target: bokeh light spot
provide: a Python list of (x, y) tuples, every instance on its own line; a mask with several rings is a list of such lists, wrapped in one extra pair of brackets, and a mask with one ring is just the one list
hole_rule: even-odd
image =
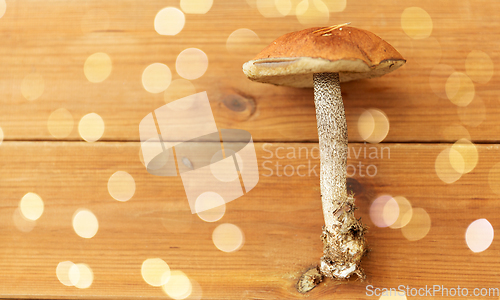
[(491, 224), (488, 220), (484, 219), (479, 219), (472, 222), (468, 227), (466, 231), (465, 237), (467, 245), (471, 251), (478, 253), (484, 251), (492, 244), (494, 237), (494, 230)]
[(85, 141), (90, 142), (95, 142), (101, 138), (103, 134), (105, 129), (105, 125), (103, 120), (98, 114), (94, 113), (89, 113), (81, 118), (78, 126), (79, 134)]
[(146, 283), (152, 286), (159, 287), (167, 283), (171, 275), (170, 267), (168, 265), (165, 261), (159, 258), (149, 258), (144, 261), (141, 268), (141, 272), (142, 276)]
[[(170, 103), (176, 100), (192, 95), (196, 93), (196, 89), (194, 85), (188, 80), (184, 79), (177, 79), (173, 80), (164, 93), (164, 99), (166, 103)], [(175, 104), (176, 109), (180, 109), (183, 110), (191, 107), (189, 101), (180, 101), (180, 104)]]
[(189, 278), (191, 283), (191, 292), (188, 297), (187, 299), (192, 300), (201, 300), (203, 296), (203, 292), (201, 287), (198, 282), (193, 279), (194, 278)]
[(182, 77), (189, 80), (193, 80), (203, 76), (206, 71), (208, 67), (208, 58), (206, 54), (202, 50), (195, 48), (189, 48), (182, 51), (178, 56), (176, 60), (176, 69), (178, 74)]
[(302, 0), (296, 7), (296, 15), (299, 22), (303, 25), (309, 26), (314, 25), (319, 26), (327, 24), (329, 20), (329, 10), (323, 1), (319, 0)]
[(71, 265), (68, 271), (68, 277), (71, 284), (71, 286), (75, 286), (75, 284), (77, 284), (80, 279), (80, 271), (79, 267), (75, 264), (74, 264), (72, 265)]
[(462, 176), (464, 169), (464, 162), (462, 157), (459, 152), (454, 149), (447, 147), (446, 149), (442, 150), (436, 159), (435, 164), (435, 170), (438, 177), (444, 182), (450, 184), (458, 180)]
[(482, 51), (476, 50), (472, 50), (467, 56), (465, 63), (465, 67), (467, 76), (472, 80), (476, 82), (484, 84), (488, 82), (492, 77), (494, 73), (494, 65), (492, 60), (489, 55)]
[(70, 267), (68, 274), (69, 272), (69, 279), (71, 283), (72, 284), (76, 287), (81, 289), (85, 289), (90, 287), (92, 284), (94, 278), (93, 273), (91, 269), (88, 265), (84, 264), (75, 264)]
[(170, 298), (178, 300), (185, 299), (191, 295), (193, 288), (192, 284), (189, 278), (181, 271), (173, 270), (170, 275), (169, 279), (162, 287), (164, 291)]
[(98, 230), (99, 226), (98, 221), (96, 217), (90, 210), (84, 209), (78, 209), (73, 216), (72, 224), (74, 230), (77, 235), (83, 238), (90, 238), (94, 237)]
[(455, 148), (451, 147), (449, 153), (449, 161), (452, 168), (457, 172), (461, 174), (465, 174), (465, 161), (460, 152), (458, 152)]
[(224, 199), (218, 194), (214, 192), (203, 192), (196, 200), (195, 205), (195, 209), (199, 217), (203, 220), (207, 222), (215, 222), (219, 220), (224, 216), (226, 208)]
[(363, 140), (365, 140), (365, 141), (371, 136), (374, 131), (375, 127), (375, 121), (373, 115), (367, 110), (365, 110), (360, 116), (358, 120), (358, 131)]
[(67, 109), (63, 108), (59, 108), (51, 113), (48, 119), (47, 126), (49, 132), (53, 137), (58, 138), (63, 138), (68, 137), (73, 129), (74, 125), (74, 120), (72, 115)]
[(358, 132), (362, 139), (366, 141), (372, 134), (375, 129), (375, 119), (371, 113), (367, 110), (366, 110), (359, 116), (358, 123)]
[(328, 8), (330, 12), (341, 12), (345, 10), (347, 4), (347, 0), (324, 0), (324, 2)]
[(184, 13), (180, 10), (176, 8), (172, 7), (166, 7), (159, 11), (155, 17), (154, 22), (154, 27), (156, 32), (161, 35), (167, 35), (172, 36), (178, 34), (183, 28), (185, 24), (185, 17)]
[(389, 224), (390, 228), (396, 229), (401, 228), (405, 226), (410, 222), (412, 215), (412, 206), (410, 202), (404, 197), (400, 196), (395, 196), (397, 197), (393, 197), (397, 204), (399, 209), (399, 213), (398, 217), (394, 223), (390, 225)]
[(454, 143), (451, 149), (456, 151), (461, 157), (463, 162), (463, 167), (457, 167), (452, 163), (453, 168), (458, 172), (463, 169), (463, 174), (471, 172), (476, 166), (478, 161), (478, 152), (476, 146), (470, 141), (466, 139), (461, 139)]
[[(194, 89), (194, 85), (193, 85), (187, 80), (181, 79), (177, 79), (189, 82), (190, 86), (186, 84), (181, 87), (178, 86), (176, 90), (172, 95), (172, 96), (176, 94), (179, 95), (194, 91), (195, 92), (188, 95), (192, 97), (185, 97), (180, 101), (174, 101), (180, 99), (172, 99), (173, 101), (169, 103), (168, 107), (172, 110), (177, 111), (184, 111), (188, 109), (193, 107), (193, 104), (195, 104), (199, 98), (200, 94), (196, 94), (196, 91), (191, 89)], [(191, 161), (187, 158), (183, 158), (182, 163), (192, 170), (193, 168)]]
[[(68, 286), (74, 286), (74, 285), (71, 281), (69, 275), (70, 270), (75, 264), (70, 261), (63, 261), (65, 262), (60, 262), (57, 266), (56, 271), (56, 275), (58, 279), (63, 285)], [(79, 273), (78, 276), (79, 278)]]
[(455, 72), (450, 75), (446, 82), (445, 87), (446, 94), (449, 100), (455, 105), (464, 107), (468, 105), (474, 99), (475, 93), (475, 88), (473, 83), (469, 77), (463, 73), (459, 72)]
[(22, 214), (26, 219), (30, 220), (35, 221), (39, 219), (43, 213), (44, 209), (44, 203), (42, 199), (39, 195), (30, 192), (24, 195), (21, 200), (19, 206)]
[(405, 226), (401, 228), (402, 233), (405, 238), (411, 241), (415, 241), (419, 240), (423, 238), (427, 235), (430, 230), (431, 226), (431, 221), (430, 217), (426, 211), (422, 208), (413, 208), (412, 215), (410, 222)]
[(385, 224), (389, 226), (394, 224), (397, 220), (400, 214), (399, 206), (397, 202), (394, 198), (391, 198), (384, 206), (382, 212), (382, 220), (383, 218)]
[(247, 49), (251, 48), (255, 45), (260, 43), (260, 39), (257, 34), (253, 31), (249, 29), (245, 28), (241, 28), (232, 32), (229, 36), (226, 42), (226, 48), (228, 52), (238, 54), (246, 53)]
[(423, 9), (419, 7), (409, 7), (404, 10), (401, 16), (401, 25), (404, 32), (410, 37), (414, 39), (423, 39), (428, 37), (431, 35), (433, 28), (433, 23), (431, 18), (429, 14)]
[(4, 15), (6, 11), (6, 6), (7, 8), (6, 1), (4, 0), (0, 0), (0, 17), (1, 19)]
[(243, 246), (244, 242), (244, 235), (240, 228), (233, 224), (227, 223), (223, 223), (225, 224), (221, 224), (213, 231), (212, 238), (214, 245), (220, 250), (224, 252), (233, 252), (239, 250)]
[(486, 116), (486, 107), (480, 96), (475, 96), (471, 103), (465, 107), (458, 106), (457, 111), (460, 121), (465, 125), (473, 127), (477, 127), (485, 120)]
[(366, 141), (370, 143), (379, 143), (384, 140), (388, 133), (390, 128), (389, 121), (385, 113), (380, 110), (376, 109), (368, 109), (363, 112), (360, 116), (358, 120), (358, 131), (361, 137)]
[(14, 211), (13, 215), (12, 216), (13, 222), (16, 228), (20, 231), (26, 233), (32, 231), (36, 225), (36, 221), (30, 220), (25, 217), (22, 213), (20, 208), (18, 206)]
[(180, 6), (182, 10), (186, 13), (195, 14), (206, 14), (211, 8), (213, 4), (213, 0), (181, 0), (180, 2)]
[(275, 4), (276, 8), (281, 15), (285, 16), (289, 15), (292, 9), (292, 4), (290, 0), (275, 0)]
[(276, 4), (276, 1), (270, 0), (256, 0), (256, 6), (260, 14), (264, 17), (269, 18), (273, 18), (282, 17), (284, 16), (279, 10)]
[(85, 76), (90, 82), (94, 83), (98, 83), (102, 82), (108, 78), (111, 73), (112, 69), (112, 62), (110, 57), (106, 53), (98, 52), (100, 53), (95, 53), (89, 56), (86, 60), (84, 64), (84, 72)]
[(399, 208), (398, 204), (395, 199), (389, 195), (381, 195), (374, 200), (371, 205), (369, 214), (372, 221), (377, 227), (387, 227), (393, 224), (398, 219), (399, 215)]
[(256, 8), (256, 0), (246, 0), (247, 4), (252, 8)]
[(142, 83), (145, 90), (151, 93), (159, 93), (165, 91), (171, 83), (172, 75), (170, 70), (167, 65), (159, 63), (153, 63), (144, 69), (142, 76)]
[(136, 190), (136, 186), (134, 178), (128, 173), (124, 171), (117, 171), (109, 178), (108, 183), (108, 191), (111, 196), (116, 200), (124, 202), (130, 200), (133, 196)]
[(45, 87), (45, 82), (43, 76), (40, 74), (35, 72), (29, 74), (25, 76), (21, 84), (21, 92), (23, 96), (26, 100), (32, 101), (37, 99), (43, 94)]

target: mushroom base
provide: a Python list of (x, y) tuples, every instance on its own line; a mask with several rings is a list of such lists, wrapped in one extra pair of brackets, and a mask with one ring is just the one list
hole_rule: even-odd
[(333, 225), (333, 231), (328, 231), (324, 225), (321, 237), (323, 244), (323, 255), (321, 258), (319, 266), (307, 270), (300, 278), (296, 287), (300, 293), (305, 293), (311, 290), (319, 284), (326, 277), (337, 280), (344, 280), (349, 278), (355, 273), (362, 281), (366, 277), (364, 271), (360, 265), (362, 257), (368, 252), (365, 236), (366, 228), (360, 221), (354, 217), (354, 211), (356, 208), (354, 204), (355, 198), (351, 195), (347, 199), (335, 215), (336, 219), (338, 225)]
[(334, 230), (330, 231), (323, 227), (323, 232), (321, 236), (324, 245), (323, 250), (324, 251), (319, 268), (321, 274), (327, 277), (335, 279), (348, 279), (352, 274), (356, 274), (359, 278), (364, 279), (365, 275), (360, 265), (362, 257), (366, 254), (367, 250), (366, 242), (364, 234), (366, 230), (363, 224), (359, 220), (355, 218), (354, 213), (355, 208), (353, 196), (348, 196), (346, 200), (336, 214), (338, 223), (332, 226)]

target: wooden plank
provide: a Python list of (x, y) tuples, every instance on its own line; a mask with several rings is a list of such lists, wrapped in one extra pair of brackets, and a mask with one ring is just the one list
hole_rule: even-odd
[[(209, 13), (202, 15), (186, 14), (185, 28), (177, 36), (161, 36), (154, 31), (153, 23), (155, 15), (161, 8), (179, 4), (150, 1), (146, 4), (130, 0), (117, 2), (87, 1), (83, 2), (37, 1), (9, 1), (5, 14), (0, 20), (0, 30), (2, 37), (0, 87), (0, 125), (7, 140), (54, 140), (46, 126), (51, 112), (63, 107), (72, 114), (73, 127), (67, 139), (79, 140), (78, 123), (83, 116), (92, 112), (99, 114), (105, 122), (104, 140), (138, 141), (138, 124), (144, 116), (164, 103), (164, 94), (150, 94), (141, 85), (141, 75), (146, 66), (158, 62), (166, 64), (172, 72), (173, 79), (180, 79), (175, 68), (176, 58), (183, 49), (194, 47), (204, 50), (209, 60), (208, 71), (200, 78), (192, 81), (197, 91), (207, 91), (218, 128), (240, 128), (250, 131), (256, 141), (317, 141), (312, 91), (270, 86), (249, 82), (241, 71), (241, 65), (278, 36), (310, 25), (302, 25), (296, 17), (266, 18), (259, 13), (254, 1), (216, 1)], [(491, 59), (491, 63), (484, 62), (478, 66), (486, 68), (500, 64), (500, 58), (494, 42), (499, 22), (490, 12), (500, 10), (500, 4), (495, 1), (426, 1), (419, 4), (432, 18), (432, 35), (425, 39), (410, 39), (401, 28), (401, 13), (414, 4), (366, 1), (348, 3), (343, 13), (330, 13), (329, 25), (349, 21), (355, 26), (373, 31), (397, 47), (408, 60), (407, 65), (395, 73), (379, 79), (343, 84), (343, 91), (351, 141), (363, 141), (357, 130), (357, 122), (364, 109), (377, 108), (385, 112), (391, 125), (386, 142), (423, 142), (454, 141), (469, 134), (473, 141), (497, 142), (496, 122), (500, 113), (496, 100), (500, 78), (494, 75), (487, 83), (474, 83), (476, 97), (469, 107), (459, 108), (443, 96), (446, 80), (453, 70), (464, 73), (467, 55), (472, 51), (484, 51)], [(84, 77), (83, 66), (86, 59), (95, 52), (106, 52), (112, 60), (112, 73), (103, 83), (91, 83)], [(245, 46), (237, 53), (229, 53), (225, 46), (229, 35), (238, 28), (249, 28), (259, 36), (260, 42)], [(22, 80), (32, 72), (43, 76), (44, 91), (37, 100), (27, 101), (21, 93)]]
[[(443, 183), (436, 174), (435, 163), (438, 154), (449, 145), (443, 144), (381, 144), (377, 145), (351, 144), (349, 164), (357, 167), (357, 173), (349, 181), (350, 189), (355, 192), (359, 209), (357, 213), (370, 228), (367, 235), (371, 251), (362, 263), (368, 276), (365, 282), (355, 281), (340, 285), (330, 281), (303, 297), (295, 291), (294, 285), (301, 272), (317, 262), (321, 254), (320, 232), (323, 221), (320, 202), (319, 179), (308, 167), (319, 170), (316, 143), (255, 143), (260, 179), (256, 187), (243, 197), (227, 204), (226, 213), (221, 220), (211, 224), (190, 213), (181, 179), (177, 177), (162, 177), (149, 175), (139, 160), (139, 143), (25, 142), (3, 142), (0, 146), (0, 189), (2, 193), (0, 208), (0, 296), (8, 298), (30, 297), (37, 298), (97, 298), (124, 299), (137, 297), (162, 298), (167, 297), (160, 288), (149, 286), (141, 277), (141, 265), (146, 258), (161, 258), (174, 270), (180, 270), (199, 284), (204, 299), (329, 299), (333, 298), (367, 299), (367, 285), (379, 288), (396, 288), (400, 285), (416, 288), (438, 285), (449, 288), (466, 287), (471, 294), (474, 288), (498, 288), (499, 246), (496, 239), (486, 251), (475, 254), (468, 248), (464, 237), (468, 224), (477, 219), (486, 218), (496, 230), (500, 225), (498, 197), (489, 187), (488, 178), (492, 165), (498, 163), (499, 145), (476, 145), (479, 159), (476, 167), (453, 184)], [(414, 208), (423, 208), (430, 215), (431, 225), (428, 235), (417, 241), (408, 241), (400, 229), (378, 228), (369, 216), (370, 206), (378, 195), (405, 196)], [(56, 269), (59, 262), (68, 261), (90, 265), (94, 275), (93, 283), (87, 290), (64, 286), (57, 280)], [(45, 210), (30, 232), (21, 232), (12, 218), (22, 198), (28, 192), (36, 193), (43, 199)], [(218, 250), (211, 239), (214, 228), (223, 223), (235, 224), (244, 232), (245, 242), (240, 250), (228, 253)], [(126, 202), (118, 202), (110, 196), (107, 186), (110, 176), (117, 171), (126, 171), (134, 178), (136, 189), (133, 198)], [(99, 222), (98, 234), (89, 239), (78, 237), (72, 227), (72, 215), (80, 208), (92, 210)], [(359, 171), (360, 164), (364, 166), (363, 177)], [(442, 298), (438, 295), (429, 299)]]
[[(0, 298), (166, 298), (162, 289), (147, 285), (141, 276), (141, 265), (146, 258), (160, 257), (174, 270), (183, 271), (196, 286), (191, 299), (295, 299), (367, 298), (367, 285), (380, 288), (440, 286), (448, 288), (498, 288), (498, 244), (495, 240), (485, 252), (472, 253), (465, 241), (465, 230), (472, 221), (486, 217), (495, 230), (500, 221), (496, 213), (500, 179), (489, 175), (500, 173), (496, 167), (499, 145), (477, 145), (479, 164), (453, 184), (445, 184), (436, 174), (435, 163), (442, 150), (463, 136), (479, 143), (498, 143), (497, 130), (499, 112), (497, 101), (499, 79), (494, 70), (500, 59), (496, 43), (499, 22), (494, 13), (500, 5), (493, 1), (419, 1), (432, 20), (431, 37), (413, 40), (404, 33), (401, 21), (402, 11), (417, 4), (408, 2), (348, 2), (345, 11), (329, 14), (328, 25), (350, 21), (354, 26), (371, 30), (394, 45), (408, 60), (407, 66), (383, 78), (342, 85), (351, 142), (363, 142), (357, 123), (365, 109), (378, 108), (386, 114), (391, 127), (384, 144), (351, 144), (349, 173), (354, 174), (348, 185), (357, 194), (358, 214), (370, 227), (368, 234), (371, 251), (363, 263), (368, 281), (338, 285), (329, 281), (306, 296), (298, 295), (293, 286), (303, 270), (315, 264), (321, 255), (320, 233), (322, 222), (318, 177), (317, 138), (312, 91), (270, 86), (248, 81), (241, 71), (241, 65), (278, 36), (313, 25), (302, 25), (295, 16), (272, 18), (262, 16), (255, 0), (215, 1), (209, 13), (201, 15), (187, 14), (184, 28), (177, 36), (159, 36), (153, 26), (155, 14), (165, 6), (180, 7), (178, 2), (150, 1), (40, 1), (8, 0), (6, 11), (0, 18), (0, 66), (0, 127), (5, 137), (0, 142), (0, 221)], [(191, 214), (181, 178), (148, 175), (139, 158), (139, 123), (145, 115), (164, 104), (164, 93), (150, 94), (140, 83), (144, 67), (156, 62), (165, 63), (177, 80), (176, 59), (180, 52), (193, 46), (206, 52), (210, 64), (203, 77), (191, 81), (198, 92), (207, 91), (218, 128), (241, 128), (251, 133), (256, 146), (260, 175), (259, 184), (245, 196), (228, 204), (223, 219), (210, 224)], [(402, 230), (376, 227), (368, 212), (375, 199), (384, 194), (405, 196), (415, 208), (423, 208), (431, 218), (430, 232), (422, 240), (408, 241)], [(482, 50), (490, 59), (475, 64), (481, 76), (492, 70), (492, 79), (473, 83), (475, 97), (469, 106), (459, 107), (446, 98), (445, 83), (454, 70), (476, 78), (465, 69), (468, 55)], [(89, 265), (95, 277), (89, 289), (64, 286), (55, 276), (58, 263), (68, 260)], [(236, 224), (246, 236), (242, 249), (228, 254), (215, 248), (211, 235), (221, 223)], [(86, 59), (95, 52), (106, 52), (113, 62), (110, 76), (102, 83), (89, 83), (82, 70)], [(78, 120), (92, 111), (104, 119), (105, 129), (102, 140), (116, 142), (87, 144), (79, 141)], [(119, 202), (112, 198), (107, 186), (110, 175), (119, 170), (128, 172), (135, 179), (136, 191), (131, 201)], [(72, 216), (81, 208), (92, 210), (99, 222), (98, 234), (89, 240), (79, 237), (72, 228)], [(39, 194), (46, 208), (37, 222), (22, 220), (18, 209), (21, 198), (28, 192)], [(50, 114), (61, 107), (70, 111), (72, 127), (67, 136), (53, 137), (47, 128)], [(252, 29), (260, 41), (242, 45), (237, 53), (228, 51), (225, 44), (231, 33), (240, 28)], [(26, 76), (32, 76), (31, 96), (38, 99), (28, 101), (22, 92)], [(390, 148), (390, 156), (380, 156)], [(428, 299), (443, 298), (439, 293)], [(454, 156), (460, 168), (460, 156)]]

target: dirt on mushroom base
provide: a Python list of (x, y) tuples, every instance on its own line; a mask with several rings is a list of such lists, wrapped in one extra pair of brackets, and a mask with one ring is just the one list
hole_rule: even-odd
[(351, 194), (336, 213), (339, 224), (334, 227), (334, 232), (328, 232), (323, 226), (323, 232), (321, 236), (323, 243), (323, 257), (322, 255), (320, 266), (307, 270), (300, 278), (296, 286), (297, 290), (301, 293), (305, 293), (311, 290), (322, 281), (326, 277), (338, 280), (348, 279), (352, 274), (356, 274), (362, 281), (366, 277), (363, 270), (360, 265), (361, 259), (367, 252), (367, 247), (365, 237), (366, 227), (362, 224), (360, 220), (355, 218), (354, 211), (356, 208), (354, 204), (354, 198)]
[(309, 269), (304, 273), (302, 275), (297, 283), (296, 288), (299, 292), (304, 294), (311, 290), (323, 281), (324, 276), (319, 271), (318, 267), (314, 267)]

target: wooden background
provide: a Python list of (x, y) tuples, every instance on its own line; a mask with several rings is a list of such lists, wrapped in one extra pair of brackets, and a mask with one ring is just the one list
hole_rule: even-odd
[[(174, 270), (180, 270), (200, 286), (188, 299), (372, 299), (381, 297), (367, 295), (366, 286), (393, 288), (402, 285), (414, 288), (437, 285), (449, 288), (500, 288), (500, 245), (495, 238), (487, 250), (476, 254), (467, 247), (465, 232), (473, 220), (486, 218), (494, 229), (500, 228), (498, 185), (500, 106), (498, 95), (500, 56), (498, 39), (500, 2), (496, 1), (445, 0), (439, 1), (347, 1), (345, 9), (308, 23), (294, 15), (269, 17), (273, 10), (265, 0), (215, 0), (207, 14), (185, 14), (185, 27), (175, 36), (158, 35), (153, 26), (156, 13), (166, 6), (181, 8), (181, 1), (61, 1), (7, 0), (0, 22), (0, 127), (3, 133), (0, 151), (0, 298), (87, 299), (169, 298), (160, 288), (149, 286), (141, 277), (141, 263), (148, 258), (160, 257)], [(317, 133), (312, 90), (278, 87), (250, 82), (241, 71), (241, 65), (281, 34), (310, 27), (343, 23), (370, 30), (394, 45), (409, 62), (398, 71), (378, 79), (347, 83), (342, 86), (348, 123), (350, 146), (355, 149), (390, 147), (390, 158), (351, 157), (348, 164), (377, 167), (376, 176), (353, 175), (348, 184), (356, 194), (359, 215), (370, 228), (367, 238), (372, 252), (362, 261), (368, 280), (338, 284), (329, 280), (306, 295), (298, 294), (293, 286), (303, 271), (318, 262), (322, 250), (319, 238), (323, 221), (318, 176), (281, 176), (263, 167), (276, 166), (320, 165), (314, 157), (276, 158), (300, 147), (317, 148)], [(150, 112), (164, 104), (164, 93), (147, 93), (141, 82), (142, 71), (156, 61), (168, 65), (174, 80), (181, 78), (176, 72), (176, 58), (182, 50), (194, 47), (208, 55), (208, 68), (202, 77), (191, 81), (198, 92), (207, 91), (217, 127), (243, 129), (252, 133), (261, 177), (256, 187), (243, 197), (227, 204), (224, 218), (211, 224), (191, 214), (180, 177), (159, 177), (148, 174), (140, 160), (139, 121)], [(424, 209), (432, 220), (428, 234), (416, 241), (407, 240), (400, 229), (378, 228), (369, 217), (370, 205), (379, 195), (405, 196), (413, 206)], [(437, 174), (436, 163), (439, 154), (463, 137), (473, 142), (478, 152), (478, 162), (474, 169), (453, 183), (444, 183)], [(372, 107), (384, 112), (391, 128), (381, 144), (365, 144), (357, 125), (363, 111)], [(56, 277), (57, 263), (68, 260), (89, 265), (95, 278), (88, 289), (64, 286)], [(13, 220), (22, 197), (30, 191), (42, 197), (46, 209), (30, 230), (21, 230)], [(243, 231), (246, 241), (239, 251), (224, 253), (214, 246), (211, 233), (221, 223), (233, 223)], [(488, 77), (493, 69), (491, 80), (467, 81), (463, 88), (474, 93), (472, 103), (461, 108), (447, 98), (445, 87), (454, 70), (466, 78)], [(135, 179), (136, 194), (127, 202), (118, 202), (111, 197), (106, 184), (115, 171), (125, 171)], [(101, 83), (87, 81), (83, 69), (87, 57), (96, 52), (106, 53), (113, 61), (110, 76)], [(99, 230), (92, 239), (77, 237), (71, 225), (73, 213), (82, 207), (91, 210), (99, 220)], [(102, 117), (105, 128), (103, 136), (94, 143), (84, 141), (77, 130), (81, 117), (92, 112)], [(63, 107), (71, 114), (69, 135), (53, 137), (47, 123), (52, 112)], [(417, 5), (427, 13), (430, 19), (413, 18), (415, 31), (431, 29), (430, 37), (416, 38), (402, 24), (405, 9)], [(258, 42), (231, 45), (239, 51), (228, 51), (227, 38), (240, 27), (252, 30), (259, 38)], [(40, 96), (31, 101), (22, 95), (23, 84), (30, 73), (44, 79)], [(475, 63), (476, 73), (466, 72), (467, 57), (480, 51), (486, 59)], [(342, 1), (323, 1), (332, 6)], [(439, 293), (427, 299), (443, 298)], [(319, 0), (309, 1), (320, 8)], [(291, 0), (292, 9), (300, 3)]]

